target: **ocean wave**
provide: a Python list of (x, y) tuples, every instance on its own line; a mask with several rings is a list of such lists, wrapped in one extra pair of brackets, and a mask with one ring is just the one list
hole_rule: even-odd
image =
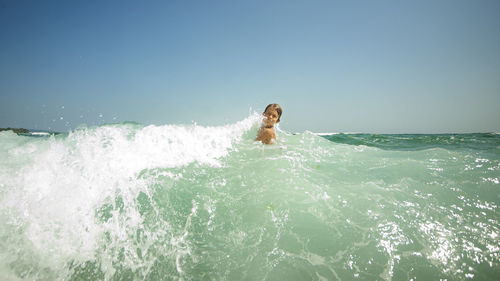
[[(309, 132), (293, 134), (277, 128), (278, 142), (274, 145), (264, 145), (254, 140), (262, 117), (255, 113), (242, 121), (222, 126), (175, 125), (147, 126), (135, 123), (110, 124), (91, 128), (82, 128), (63, 134), (35, 137), (0, 131), (0, 236), (5, 240), (0, 245), (0, 275), (12, 280), (192, 280), (199, 279), (222, 280), (247, 279), (254, 280), (353, 279), (463, 279), (472, 276), (485, 280), (492, 279), (499, 266), (497, 245), (500, 229), (497, 194), (500, 162), (499, 139), (492, 135), (395, 135), (339, 134), (322, 136)], [(410, 272), (407, 268), (420, 268)]]

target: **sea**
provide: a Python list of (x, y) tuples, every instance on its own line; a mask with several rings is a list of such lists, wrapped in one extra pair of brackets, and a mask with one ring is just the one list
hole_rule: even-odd
[(278, 128), (276, 144), (267, 146), (255, 140), (261, 121), (259, 114), (250, 114), (247, 118), (235, 123), (212, 127), (193, 124), (144, 125), (131, 122), (80, 128), (59, 134), (47, 133), (16, 134), (11, 131), (0, 132), (0, 280), (376, 280), (500, 280), (500, 133), (448, 134), (319, 134), (311, 132), (292, 133)]

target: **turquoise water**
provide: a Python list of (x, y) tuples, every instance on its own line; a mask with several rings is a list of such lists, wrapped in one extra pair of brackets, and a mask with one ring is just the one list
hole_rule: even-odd
[(254, 141), (260, 121), (257, 114), (240, 122), (218, 127), (183, 125), (146, 126), (128, 123), (78, 129), (67, 134), (48, 136), (22, 136), (9, 132), (0, 132), (0, 275), (3, 280), (441, 280), (496, 280), (500, 275), (500, 218), (498, 211), (500, 200), (500, 134), (400, 135), (342, 134), (322, 136), (307, 132), (294, 134), (279, 130), (277, 145), (267, 146)]

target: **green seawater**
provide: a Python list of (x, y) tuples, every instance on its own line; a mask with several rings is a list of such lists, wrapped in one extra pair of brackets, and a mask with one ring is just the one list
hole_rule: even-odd
[(259, 118), (252, 116), (238, 123), (219, 127), (183, 126), (144, 126), (137, 124), (120, 124), (81, 129), (62, 135), (42, 137), (19, 136), (11, 132), (0, 132), (0, 275), (2, 280), (497, 280), (500, 275), (500, 217), (498, 211), (500, 200), (500, 134), (398, 135), (344, 134), (320, 136), (307, 132), (295, 134), (279, 131), (277, 144), (268, 146), (254, 141)]

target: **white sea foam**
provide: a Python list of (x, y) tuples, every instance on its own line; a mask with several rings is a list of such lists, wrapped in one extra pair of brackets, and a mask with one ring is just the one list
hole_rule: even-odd
[(336, 135), (343, 134), (347, 135), (356, 134), (363, 134), (360, 132), (322, 132), (318, 133), (312, 133), (319, 136), (321, 136)]
[[(22, 244), (6, 246), (29, 249), (28, 252), (11, 249), (8, 252), (17, 252), (20, 256), (8, 258), (23, 263), (32, 256), (36, 256), (37, 266), (41, 268), (49, 268), (53, 271), (63, 272), (68, 261), (81, 262), (93, 260), (100, 240), (105, 232), (110, 233), (111, 247), (113, 242), (132, 243), (127, 241), (127, 231), (138, 229), (142, 219), (135, 206), (138, 193), (142, 191), (147, 193), (148, 180), (138, 176), (141, 171), (149, 169), (180, 167), (195, 162), (205, 165), (220, 166), (219, 160), (228, 154), (234, 142), (240, 140), (243, 134), (258, 124), (261, 117), (255, 113), (242, 121), (224, 126), (214, 127), (169, 125), (138, 128), (125, 125), (104, 126), (96, 128), (75, 130), (66, 137), (50, 137), (30, 146), (25, 146), (11, 151), (13, 159), (25, 159), (24, 167), (13, 174), (1, 174), (2, 190), (10, 190), (1, 198), (0, 211), (11, 214), (8, 220), (1, 223), (23, 230), (25, 237), (18, 242)], [(97, 222), (95, 210), (105, 202), (110, 202), (118, 193), (127, 207), (123, 216), (116, 216), (105, 222)], [(0, 264), (7, 263), (6, 257), (1, 256)], [(109, 278), (113, 273), (112, 268), (105, 274)], [(111, 259), (101, 257), (101, 262)], [(49, 279), (50, 274), (40, 279)]]
[(32, 132), (29, 134), (36, 136), (48, 136), (51, 135), (47, 132)]
[(342, 134), (337, 132), (336, 132), (333, 132), (329, 133), (314, 133), (315, 135), (322, 136), (335, 135)]

